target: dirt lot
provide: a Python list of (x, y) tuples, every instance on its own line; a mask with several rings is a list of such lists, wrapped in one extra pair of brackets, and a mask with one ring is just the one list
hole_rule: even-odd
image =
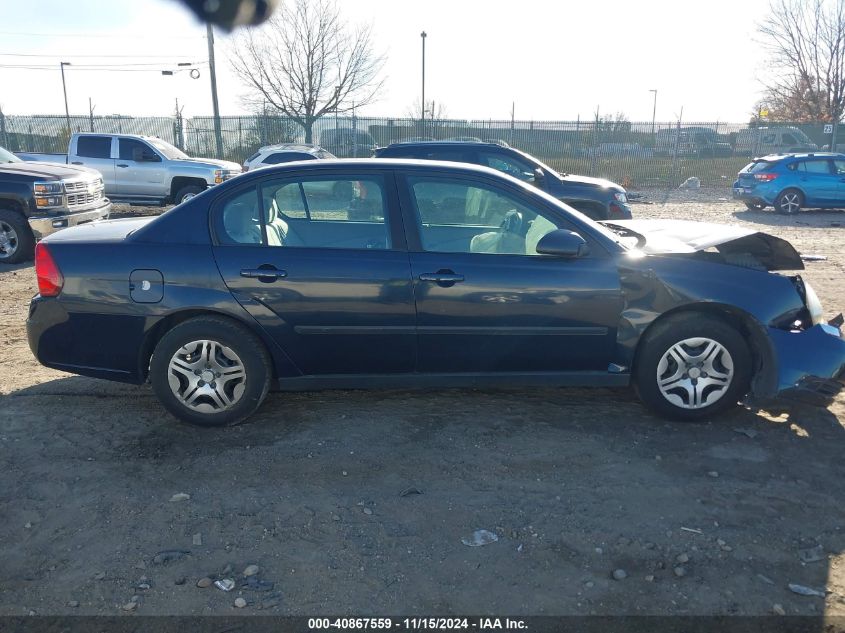
[[(35, 282), (31, 266), (0, 268), (0, 463), (5, 464), (0, 502), (0, 614), (120, 614), (232, 614), (237, 596), (248, 601), (242, 613), (313, 614), (768, 614), (781, 609), (788, 614), (845, 615), (844, 398), (828, 410), (798, 408), (779, 414), (742, 409), (709, 424), (673, 425), (649, 415), (626, 390), (548, 390), (273, 394), (250, 424), (222, 430), (200, 430), (177, 423), (156, 402), (149, 388), (99, 382), (39, 367), (26, 345), (24, 323)], [(739, 222), (789, 239), (803, 252), (828, 256), (805, 271), (832, 317), (845, 306), (844, 212), (810, 212), (793, 219), (749, 211), (710, 192), (650, 197), (654, 204), (635, 206), (637, 216)], [(498, 535), (497, 543), (469, 548), (460, 540), (481, 527)], [(199, 578), (237, 578), (239, 586), (231, 592), (195, 586)], [(241, 588), (241, 573), (248, 564), (258, 564), (260, 583)], [(789, 582), (827, 590), (827, 598), (796, 595)], [(190, 500), (171, 501), (175, 493), (188, 493)]]

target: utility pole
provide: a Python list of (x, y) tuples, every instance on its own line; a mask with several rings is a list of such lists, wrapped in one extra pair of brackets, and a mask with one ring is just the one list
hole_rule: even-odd
[(89, 97), (89, 131), (94, 133), (94, 108), (91, 97)]
[(72, 65), (68, 62), (60, 62), (60, 66), (63, 88), (64, 98), (64, 102), (66, 113), (66, 122), (69, 136), (72, 133), (69, 112), (65, 78), (64, 67)]
[(338, 114), (341, 87), (339, 84), (335, 89), (335, 100), (336, 102), (334, 111), (335, 117), (335, 129), (336, 133), (335, 138), (339, 140), (339, 112)]
[(511, 121), (510, 135), (509, 144), (512, 145), (513, 143), (513, 139), (515, 124), (515, 102), (516, 101), (512, 102)]
[(421, 121), (423, 125), (422, 135), (425, 136), (425, 43), (427, 35), (425, 31), (421, 31), (422, 49), (422, 80), (421, 103)]
[(216, 72), (214, 50), (214, 40), (213, 29), (210, 23), (207, 24), (208, 57), (210, 72), (210, 76), (214, 122), (214, 128), (216, 143), (216, 152), (218, 160), (223, 157), (223, 143), (217, 91)]
[(656, 108), (657, 89), (652, 89), (648, 92), (652, 92), (654, 96), (653, 103), (653, 108), (652, 129), (652, 136), (654, 140), (655, 134)]

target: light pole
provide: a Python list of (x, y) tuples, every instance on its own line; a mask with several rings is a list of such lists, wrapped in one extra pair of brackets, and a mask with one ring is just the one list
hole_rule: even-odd
[(63, 88), (64, 98), (64, 102), (66, 113), (66, 121), (68, 132), (71, 135), (71, 125), (70, 121), (68, 104), (64, 68), (65, 66), (69, 66), (72, 64), (68, 62), (60, 62), (60, 66)]
[(652, 129), (652, 135), (654, 138), (655, 134), (656, 108), (657, 89), (652, 89), (648, 92), (652, 92), (654, 96), (653, 101), (653, 108)]
[(421, 104), (421, 119), (424, 129), (425, 119), (425, 45), (427, 34), (425, 31), (421, 31), (422, 49), (422, 81)]

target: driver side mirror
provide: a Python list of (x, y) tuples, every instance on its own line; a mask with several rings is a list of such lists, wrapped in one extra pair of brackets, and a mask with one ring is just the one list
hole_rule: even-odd
[(538, 186), (542, 185), (544, 181), (546, 176), (543, 170), (539, 167), (534, 169), (533, 176), (533, 184)]
[(582, 257), (589, 254), (589, 246), (582, 236), (577, 233), (564, 229), (558, 229), (548, 233), (540, 239), (536, 247), (537, 254), (549, 255), (570, 259)]

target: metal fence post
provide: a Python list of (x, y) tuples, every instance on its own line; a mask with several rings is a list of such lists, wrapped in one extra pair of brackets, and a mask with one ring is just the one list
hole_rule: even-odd
[(3, 140), (3, 146), (9, 149), (10, 145), (8, 139), (6, 128), (6, 120), (5, 115), (0, 108), (0, 136)]

